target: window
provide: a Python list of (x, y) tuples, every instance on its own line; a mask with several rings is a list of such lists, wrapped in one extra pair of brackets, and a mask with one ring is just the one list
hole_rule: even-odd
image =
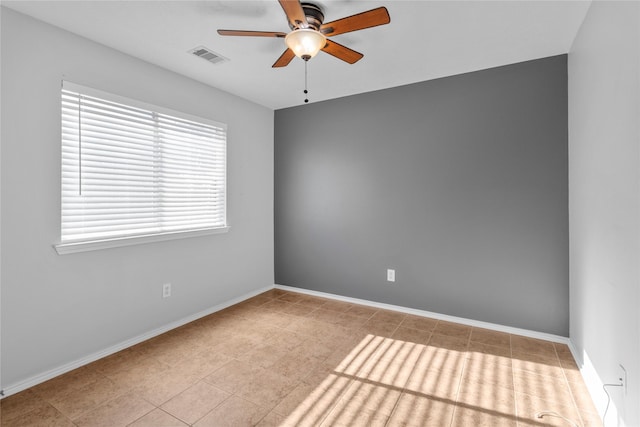
[(226, 126), (206, 119), (193, 117), (66, 82), (62, 82), (62, 121), (61, 242), (55, 246), (59, 253), (65, 253), (208, 233), (226, 231)]

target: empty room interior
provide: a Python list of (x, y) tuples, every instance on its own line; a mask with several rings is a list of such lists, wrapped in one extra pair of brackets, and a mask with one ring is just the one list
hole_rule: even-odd
[(640, 427), (640, 1), (353, 1), (341, 0), (177, 1), (1, 1), (0, 266), (0, 424), (4, 426), (574, 426)]

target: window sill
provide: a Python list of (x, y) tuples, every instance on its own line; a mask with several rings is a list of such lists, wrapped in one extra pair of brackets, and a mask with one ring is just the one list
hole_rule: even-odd
[(189, 231), (184, 231), (147, 235), (95, 240), (88, 241), (70, 242), (54, 244), (53, 246), (59, 255), (97, 250), (134, 245), (186, 238), (203, 236), (207, 235), (225, 233), (229, 231), (230, 227), (226, 227), (202, 229)]

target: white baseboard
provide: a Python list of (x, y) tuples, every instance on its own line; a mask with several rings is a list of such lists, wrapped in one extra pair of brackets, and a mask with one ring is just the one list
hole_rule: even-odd
[[(584, 350), (581, 354), (576, 348), (571, 341), (569, 347), (573, 356), (577, 363), (586, 386), (600, 417), (603, 418), (607, 403), (607, 399), (603, 389), (604, 384), (587, 353)], [(615, 405), (614, 400), (610, 400), (605, 421), (616, 421), (615, 425), (619, 427), (625, 427), (619, 424), (618, 413), (618, 409)], [(613, 390), (609, 389), (610, 393)]]
[(122, 342), (63, 365), (10, 385), (3, 389), (4, 395), (2, 398), (12, 395), (70, 371), (78, 368), (132, 346), (206, 316), (243, 301), (273, 288), (273, 286), (268, 286), (245, 294), (173, 322)]
[(482, 328), (549, 341), (559, 343), (566, 344), (570, 343), (569, 338), (557, 335), (534, 331), (464, 318), (400, 306), (388, 304), (322, 292), (276, 284), (274, 287), (279, 289), (342, 301), (357, 304), (378, 308), (392, 310), (414, 315), (458, 323), (470, 326)]

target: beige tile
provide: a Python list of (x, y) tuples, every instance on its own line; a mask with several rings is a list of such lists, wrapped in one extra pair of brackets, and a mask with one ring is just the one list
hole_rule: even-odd
[(468, 340), (471, 334), (471, 327), (469, 326), (458, 324), (456, 323), (439, 320), (435, 327), (434, 326), (433, 333), (435, 334), (458, 338), (464, 340)]
[(197, 427), (222, 427), (226, 426), (230, 427), (251, 426), (258, 424), (269, 412), (269, 410), (246, 400), (236, 396), (232, 396), (214, 409), (193, 425)]
[(510, 349), (502, 347), (491, 346), (478, 343), (470, 342), (466, 354), (467, 359), (476, 359), (482, 363), (491, 364), (497, 364), (503, 366), (512, 367), (512, 360), (510, 356), (511, 352)]
[(367, 320), (372, 317), (375, 313), (379, 311), (379, 309), (372, 307), (365, 306), (359, 305), (354, 305), (345, 312), (348, 314), (366, 319)]
[(581, 373), (579, 370), (575, 369), (563, 369), (563, 372), (569, 384), (574, 383), (578, 383), (578, 384), (583, 382), (583, 378)]
[(533, 353), (525, 354), (513, 351), (512, 354), (512, 365), (514, 369), (532, 372), (541, 375), (555, 377), (559, 379), (564, 379), (564, 372), (557, 358), (551, 358), (544, 355)]
[(215, 347), (216, 353), (220, 353), (230, 358), (237, 358), (252, 350), (263, 342), (263, 339), (258, 339), (244, 335), (238, 333), (232, 338), (226, 340)]
[(284, 349), (288, 351), (292, 350), (298, 346), (303, 342), (308, 339), (308, 336), (283, 329), (272, 335), (267, 339), (265, 340), (265, 344)]
[(261, 306), (270, 301), (273, 299), (263, 294), (256, 296), (247, 300), (246, 302), (251, 305), (256, 306)]
[(280, 415), (272, 411), (263, 418), (257, 425), (257, 427), (278, 427), (285, 426), (286, 417)]
[(546, 341), (532, 338), (515, 335), (511, 335), (511, 345), (512, 351), (520, 353), (533, 353), (549, 357), (550, 358), (558, 358), (553, 343)]
[(210, 350), (203, 350), (191, 358), (183, 360), (170, 369), (177, 372), (181, 372), (182, 375), (186, 377), (194, 377), (198, 379), (201, 379), (209, 375), (233, 359), (219, 352)]
[(161, 406), (163, 410), (177, 418), (191, 425), (204, 416), (231, 396), (231, 394), (223, 391), (205, 382), (199, 382), (176, 396)]
[(590, 395), (586, 386), (583, 381), (576, 382), (570, 381), (572, 382), (568, 382), (570, 390), (574, 400), (575, 404), (579, 410), (588, 413), (597, 413), (597, 410)]
[(423, 345), (427, 345), (431, 336), (431, 332), (416, 329), (406, 328), (400, 325), (393, 333), (391, 338), (411, 343)]
[(348, 312), (343, 313), (338, 313), (335, 317), (332, 323), (336, 325), (342, 326), (346, 328), (355, 329), (360, 329), (366, 324), (367, 320), (366, 318), (353, 315)]
[(283, 295), (282, 295), (277, 299), (284, 301), (292, 303), (296, 303), (304, 299), (302, 294), (294, 293), (288, 293)]
[(102, 405), (78, 419), (73, 421), (79, 426), (96, 427), (108, 427), (125, 426), (140, 418), (156, 408), (145, 400), (135, 394), (131, 393), (119, 397)]
[(371, 316), (370, 320), (376, 322), (383, 322), (395, 325), (396, 326), (400, 325), (407, 317), (407, 314), (388, 310), (379, 310), (372, 316)]
[(310, 317), (316, 310), (315, 308), (311, 308), (307, 306), (299, 304), (292, 304), (282, 309), (282, 313), (283, 312), (290, 315), (304, 317)]
[(144, 384), (153, 383), (157, 375), (170, 369), (170, 366), (150, 357), (145, 359), (137, 360), (133, 363), (114, 372), (106, 373), (107, 377), (113, 381), (116, 385), (127, 388), (139, 387)]
[(40, 427), (44, 426), (57, 427), (72, 427), (76, 425), (70, 420), (50, 405), (46, 405), (9, 419), (5, 419), (3, 412), (2, 425), (4, 427)]
[(466, 352), (469, 344), (468, 338), (464, 338), (456, 336), (446, 335), (439, 335), (434, 332), (431, 336), (428, 344), (431, 346), (462, 353)]
[(268, 344), (260, 344), (248, 352), (238, 357), (237, 359), (246, 363), (258, 366), (263, 368), (267, 368), (271, 366), (281, 358), (287, 355), (292, 350), (282, 346), (275, 346)]
[(566, 344), (554, 343), (552, 344), (554, 345), (558, 358), (562, 361), (573, 362), (575, 363), (575, 360), (569, 348)]
[(281, 289), (274, 288), (259, 295), (261, 296), (265, 296), (271, 298), (278, 298), (288, 293), (289, 292)]
[(457, 405), (455, 409), (451, 425), (453, 427), (466, 427), (470, 426), (479, 427), (514, 427), (518, 426), (516, 417), (511, 414), (497, 412), (499, 411), (486, 410), (480, 407), (471, 407), (461, 406)]
[(375, 315), (365, 322), (362, 326), (362, 328), (366, 333), (378, 336), (385, 337), (391, 337), (396, 330), (399, 326), (399, 323), (392, 322), (388, 322), (383, 320), (374, 319)]
[(421, 354), (418, 362), (416, 365), (416, 371), (429, 369), (454, 371), (461, 375), (466, 359), (465, 353), (447, 350), (439, 347), (435, 347), (427, 346)]
[(298, 355), (302, 357), (308, 357), (323, 361), (334, 351), (333, 347), (329, 347), (324, 340), (320, 340), (309, 338), (303, 342), (298, 346), (289, 352), (289, 354)]
[(450, 425), (454, 407), (454, 402), (448, 400), (431, 397), (426, 395), (410, 393), (403, 393), (399, 399), (398, 403), (394, 411), (389, 420), (388, 426), (433, 427), (441, 427)]
[(259, 368), (243, 362), (235, 360), (232, 360), (204, 379), (204, 381), (220, 389), (229, 393), (234, 393), (241, 389), (252, 381), (254, 376)]
[(317, 365), (308, 375), (304, 376), (301, 380), (302, 383), (312, 386), (317, 386), (321, 384), (329, 377), (335, 375), (343, 375), (335, 369), (335, 364), (330, 364), (325, 361)]
[(32, 390), (44, 398), (52, 398), (58, 395), (64, 394), (72, 390), (76, 390), (105, 377), (97, 371), (94, 365), (87, 365), (54, 378), (38, 385), (33, 388)]
[(312, 313), (316, 310), (322, 308), (324, 304), (324, 301), (301, 301), (295, 304), (298, 306), (301, 306), (306, 308), (308, 312), (305, 316), (305, 317)]
[[(538, 397), (522, 393), (516, 393), (516, 397), (517, 413), (520, 425), (539, 425), (543, 423), (546, 426), (566, 427), (571, 424), (561, 417), (567, 418), (579, 426), (581, 421), (580, 416), (574, 405), (565, 405)], [(542, 418), (538, 416), (542, 414)]]
[(602, 419), (599, 414), (590, 412), (583, 411), (580, 415), (581, 415), (582, 423), (583, 427), (603, 427), (602, 420)]
[[(108, 376), (115, 373), (129, 369), (132, 366), (140, 363), (149, 358), (147, 349), (146, 351), (147, 343), (145, 346), (139, 345), (132, 348), (126, 349), (106, 357), (90, 364), (88, 368), (93, 369), (97, 372)], [(54, 388), (58, 388), (55, 384)]]
[(285, 329), (292, 332), (313, 337), (321, 337), (326, 335), (328, 330), (333, 326), (326, 322), (319, 321), (315, 319), (309, 318), (297, 318), (288, 324)]
[(132, 427), (187, 427), (188, 425), (160, 409), (155, 409), (137, 420), (128, 426)]
[[(170, 366), (174, 366), (184, 360), (188, 360), (194, 357), (198, 353), (205, 349), (199, 345), (192, 345), (179, 342), (175, 342), (173, 343), (164, 343), (159, 345), (150, 352), (150, 356), (163, 363)], [(201, 342), (200, 337), (198, 342)]]
[(252, 319), (256, 322), (280, 328), (287, 326), (296, 317), (281, 312), (270, 310), (260, 310), (252, 315)]
[(309, 318), (329, 323), (335, 323), (335, 320), (340, 313), (335, 311), (321, 307), (309, 313), (308, 316)]
[(341, 301), (333, 300), (326, 300), (324, 304), (321, 307), (324, 309), (326, 309), (339, 312), (346, 312), (354, 306), (354, 304), (349, 303)]
[(419, 359), (424, 349), (424, 346), (386, 338), (379, 349), (362, 364), (362, 369), (355, 375), (359, 379), (376, 382), (383, 386), (388, 387), (403, 388), (411, 375), (415, 365)]
[(50, 405), (45, 401), (32, 389), (28, 389), (24, 391), (0, 400), (1, 410), (1, 422), (7, 422), (12, 419), (24, 415), (28, 412), (47, 409)]
[(407, 315), (403, 320), (400, 325), (400, 326), (408, 328), (432, 332), (438, 322), (438, 320), (430, 318), (412, 315)]
[(268, 368), (273, 372), (297, 381), (302, 380), (309, 375), (323, 362), (322, 358), (315, 357), (307, 350), (301, 347), (297, 347), (279, 359)]
[(180, 368), (175, 368), (158, 374), (154, 381), (146, 381), (139, 386), (134, 388), (134, 392), (154, 405), (159, 406), (179, 394), (199, 381), (200, 377), (192, 375), (184, 375)]
[(447, 401), (454, 402), (457, 396), (460, 384), (461, 373), (444, 369), (427, 369), (425, 370), (415, 370), (411, 375), (404, 388), (406, 392), (414, 393), (418, 395)]
[(328, 375), (320, 383), (312, 385), (301, 383), (290, 392), (272, 411), (287, 418), (287, 425), (318, 425), (338, 403), (341, 397), (352, 384), (353, 380), (337, 375)]
[(511, 366), (505, 365), (493, 360), (484, 360), (480, 358), (467, 358), (464, 368), (462, 378), (463, 384), (468, 382), (499, 386), (513, 389), (513, 376)]
[(255, 403), (264, 408), (271, 410), (286, 396), (296, 387), (299, 381), (265, 369), (259, 369), (254, 374), (252, 381), (242, 387), (237, 391), (236, 395)]
[(468, 382), (463, 382), (460, 386), (456, 402), (457, 406), (472, 409), (477, 409), (494, 414), (504, 414), (512, 416), (516, 416), (515, 395), (513, 387), (503, 387), (497, 384)]
[(338, 403), (320, 425), (326, 427), (332, 427), (336, 426), (341, 427), (384, 427), (388, 421), (388, 416), (374, 409), (361, 406), (360, 402), (346, 400)]
[(510, 348), (510, 335), (506, 333), (485, 329), (473, 327), (471, 331), (470, 341), (480, 343), (487, 345)]
[(574, 404), (572, 396), (568, 384), (565, 379), (561, 379), (539, 375), (526, 371), (513, 369), (514, 381), (514, 385), (516, 392), (536, 396), (549, 401), (563, 405), (570, 406)]
[(231, 328), (222, 327), (216, 326), (203, 330), (200, 340), (200, 347), (205, 350), (210, 350), (229, 339), (233, 337), (233, 332)]
[(420, 355), (414, 364), (414, 368), (405, 386), (406, 390), (428, 396), (454, 401), (457, 395), (460, 381), (465, 363), (465, 359), (463, 355), (455, 355), (449, 352), (430, 347), (427, 347)]
[[(469, 356), (471, 356), (475, 353), (476, 354), (481, 354), (494, 355), (503, 357), (511, 359), (511, 349), (506, 347), (489, 345), (482, 343), (477, 342), (470, 340), (468, 344), (467, 351)], [(507, 363), (510, 365), (512, 363)]]
[(99, 406), (104, 403), (128, 392), (129, 389), (117, 385), (112, 381), (104, 377), (77, 389), (68, 389), (63, 393), (57, 394), (49, 400), (49, 403), (66, 416), (71, 419), (75, 419)]
[(357, 406), (374, 410), (386, 416), (390, 416), (394, 409), (403, 389), (397, 387), (384, 385), (376, 382), (372, 382), (364, 380), (355, 380), (341, 398), (341, 402), (348, 401)]
[(274, 299), (274, 300), (267, 302), (260, 307), (260, 308), (264, 309), (275, 310), (273, 311), (286, 312), (284, 311), (289, 308), (294, 304), (289, 302), (278, 299)]

